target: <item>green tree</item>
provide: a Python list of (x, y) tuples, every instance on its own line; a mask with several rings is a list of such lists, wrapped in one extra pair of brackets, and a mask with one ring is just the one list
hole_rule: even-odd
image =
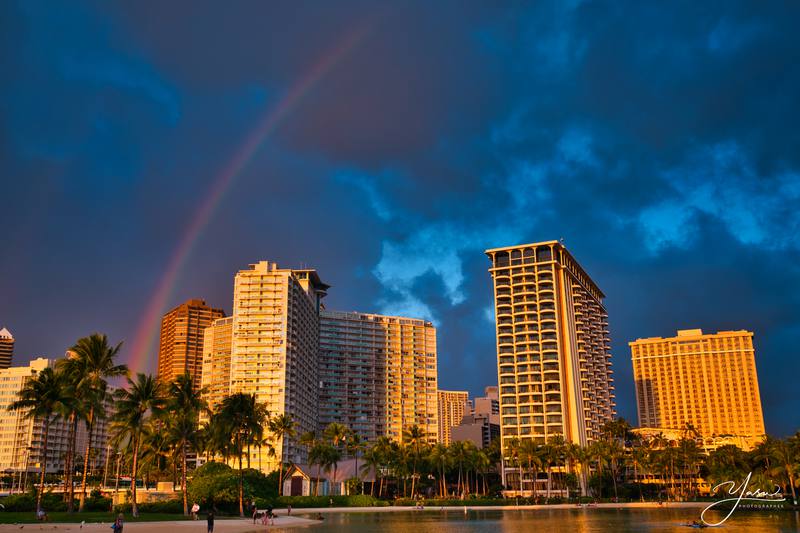
[(139, 471), (139, 459), (142, 443), (143, 430), (147, 422), (152, 418), (157, 418), (162, 415), (167, 403), (163, 384), (151, 375), (137, 373), (135, 381), (128, 377), (128, 389), (118, 389), (115, 394), (115, 401), (114, 431), (119, 437), (126, 435), (130, 438), (132, 455), (131, 485), (132, 507), (132, 513), (134, 517), (138, 517), (137, 495), (136, 482)]
[(188, 516), (187, 471), (187, 449), (191, 446), (196, 448), (198, 432), (199, 413), (207, 411), (207, 403), (203, 397), (205, 390), (198, 387), (195, 379), (188, 372), (178, 376), (169, 386), (169, 396), (167, 426), (168, 440), (179, 453), (181, 462), (181, 484), (183, 496), (183, 508), (184, 516)]
[(262, 430), (259, 426), (260, 418), (254, 394), (236, 393), (223, 399), (220, 405), (219, 415), (216, 419), (219, 427), (218, 431), (224, 432), (228, 437), (230, 445), (230, 455), (238, 460), (239, 486), (239, 508), (240, 516), (244, 518), (244, 483), (242, 463), (242, 456), (251, 439), (252, 435)]
[(403, 442), (409, 446), (412, 453), (412, 479), (411, 494), (413, 498), (415, 495), (416, 480), (418, 476), (417, 471), (418, 462), (421, 455), (421, 450), (426, 441), (426, 434), (424, 430), (417, 425), (412, 425), (412, 426), (405, 428), (403, 432)]
[[(526, 438), (519, 443), (518, 457), (521, 465), (526, 464), (528, 473), (532, 480), (532, 496), (536, 499), (537, 493), (536, 482), (539, 472), (543, 465), (543, 460), (542, 448), (534, 439)], [(522, 475), (520, 481), (520, 490), (525, 489), (522, 485)]]
[[(283, 456), (286, 445), (285, 441), (293, 439), (296, 434), (296, 424), (290, 414), (282, 414), (276, 416), (269, 421), (269, 429), (275, 442), (280, 444), (281, 454)], [(280, 457), (279, 460), (279, 479), (278, 494), (282, 496), (283, 470), (283, 457)]]
[(79, 339), (69, 351), (71, 352), (67, 365), (74, 374), (77, 381), (76, 387), (86, 391), (82, 396), (88, 404), (84, 409), (86, 416), (87, 438), (84, 459), (79, 507), (79, 512), (83, 511), (85, 505), (89, 459), (91, 455), (92, 438), (97, 418), (105, 418), (105, 405), (108, 398), (108, 386), (107, 379), (120, 377), (127, 374), (128, 370), (127, 366), (123, 364), (116, 364), (115, 360), (122, 346), (122, 341), (115, 346), (109, 345), (107, 335), (95, 333), (89, 336)]

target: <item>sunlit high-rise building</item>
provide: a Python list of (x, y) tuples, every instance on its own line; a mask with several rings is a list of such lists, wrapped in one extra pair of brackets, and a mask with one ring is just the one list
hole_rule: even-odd
[[(217, 318), (210, 326), (205, 329), (203, 347), (203, 360), (201, 376), (201, 384), (205, 392), (205, 396), (209, 409), (215, 410), (226, 396), (230, 395), (231, 381), (231, 375), (230, 371), (231, 363), (233, 317)], [(203, 413), (200, 418), (205, 419), (207, 414)]]
[(15, 340), (10, 331), (6, 328), (2, 328), (0, 331), (0, 369), (5, 369), (10, 367), (12, 363), (13, 353)]
[[(318, 417), (318, 390), (319, 314), (322, 300), (329, 286), (321, 281), (316, 271), (311, 269), (284, 269), (270, 261), (260, 261), (235, 275), (234, 300), (231, 329), (232, 345), (230, 359), (230, 393), (255, 393), (257, 403), (265, 405), (272, 416), (283, 414), (291, 415), (296, 425), (297, 435), (317, 429)], [(293, 439), (275, 443), (275, 455), (287, 462), (303, 462), (305, 450)], [(268, 472), (277, 466), (277, 460), (264, 449), (252, 449), (252, 465), (260, 465)]]
[[(30, 379), (34, 378), (46, 368), (54, 366), (55, 361), (45, 358), (35, 358), (26, 365), (0, 369), (0, 470), (11, 474), (23, 472), (33, 473), (40, 472), (44, 459), (44, 419), (40, 417), (27, 418), (27, 409), (10, 411), (8, 407), (19, 398), (18, 393)], [(53, 417), (48, 428), (47, 463), (47, 471), (52, 473), (63, 472), (65, 467), (65, 458), (69, 445), (70, 426), (69, 421), (61, 417)], [(109, 423), (107, 418), (97, 418), (92, 434), (92, 443), (93, 451), (90, 457), (89, 468), (91, 473), (98, 473), (104, 468), (109, 434)], [(81, 423), (77, 427), (75, 444), (79, 454), (83, 456), (88, 439), (88, 435), (85, 424)], [(106, 405), (106, 410), (110, 411), (112, 407), (110, 398)], [(83, 468), (81, 462), (76, 468)]]
[(205, 329), (211, 325), (214, 320), (225, 315), (223, 310), (210, 307), (201, 299), (190, 299), (171, 310), (162, 317), (161, 326), (158, 359), (158, 378), (168, 382), (174, 380), (177, 376), (188, 372), (194, 378), (195, 386), (199, 388), (201, 380), (203, 344)]
[(658, 337), (639, 339), (630, 343), (635, 383), (639, 426), (645, 428), (659, 428), (682, 430), (689, 424), (705, 439), (711, 440), (721, 436), (732, 436), (740, 439), (741, 447), (748, 449), (760, 442), (765, 433), (753, 344), (753, 333), (748, 331), (722, 331), (715, 334), (703, 334), (701, 329), (679, 330), (676, 337), (664, 338)]
[(430, 443), (438, 439), (436, 330), (430, 322), (418, 319), (353, 312), (325, 311), (321, 313), (320, 336), (319, 394), (319, 431), (334, 421), (346, 425), (369, 442), (383, 435), (393, 440), (402, 441), (404, 429), (416, 425), (427, 434)]
[(471, 410), (471, 406), (469, 403), (469, 395), (467, 391), (452, 391), (438, 390), (438, 406), (439, 426), (438, 428), (439, 440), (442, 444), (449, 445), (451, 441), (451, 429), (460, 424), (465, 414)]
[[(505, 451), (512, 439), (532, 439), (542, 444), (552, 436), (562, 435), (566, 441), (584, 445), (599, 437), (601, 426), (616, 415), (607, 315), (603, 302), (604, 294), (562, 244), (556, 240), (537, 243), (490, 249), (485, 252), (491, 262), (490, 271), (494, 287), (502, 446)], [(533, 487), (525, 482), (521, 488), (518, 474), (507, 460), (504, 466), (504, 483), (516, 489), (528, 490)]]

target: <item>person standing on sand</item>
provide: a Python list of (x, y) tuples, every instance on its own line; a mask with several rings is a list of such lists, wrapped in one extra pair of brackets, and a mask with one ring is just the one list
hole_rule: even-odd
[(213, 533), (214, 527), (214, 515), (213, 510), (209, 510), (209, 511), (207, 515), (207, 520), (208, 530), (207, 528), (208, 533)]
[(122, 533), (123, 531), (124, 521), (124, 517), (122, 513), (120, 513), (111, 527), (113, 529), (114, 533)]

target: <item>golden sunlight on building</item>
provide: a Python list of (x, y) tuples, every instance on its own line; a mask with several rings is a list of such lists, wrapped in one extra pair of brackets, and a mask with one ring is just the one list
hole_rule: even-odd
[(451, 441), (451, 432), (452, 428), (460, 424), (465, 414), (470, 410), (468, 404), (469, 400), (467, 391), (452, 391), (438, 390), (438, 397), (439, 435), (439, 440), (442, 444), (449, 445)]
[(639, 339), (630, 343), (635, 383), (639, 426), (645, 428), (662, 428), (681, 429), (690, 423), (705, 441), (722, 438), (734, 439), (741, 448), (749, 449), (762, 440), (765, 431), (752, 341), (753, 333), (746, 331), (724, 331), (714, 334), (703, 334), (701, 329), (679, 330), (676, 337)]
[[(537, 243), (492, 249), (485, 251), (492, 263), (490, 270), (494, 286), (502, 444), (505, 451), (512, 439), (531, 439), (541, 444), (554, 435), (562, 435), (566, 441), (584, 445), (599, 437), (601, 426), (616, 415), (607, 316), (603, 303), (604, 294), (559, 241)], [(518, 474), (506, 464), (504, 471), (504, 483), (518, 486)]]

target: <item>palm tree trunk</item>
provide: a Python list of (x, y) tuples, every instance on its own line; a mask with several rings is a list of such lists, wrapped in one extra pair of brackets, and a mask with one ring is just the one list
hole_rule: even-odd
[(109, 461), (110, 455), (110, 444), (107, 444), (106, 455), (105, 459), (103, 479), (102, 486), (105, 487), (107, 486), (108, 470)]
[(186, 450), (186, 443), (183, 443), (182, 448), (182, 471), (181, 482), (183, 497), (183, 508), (184, 516), (188, 516), (188, 498), (186, 482), (187, 463)]
[(242, 458), (240, 452), (238, 457), (239, 471), (239, 484), (238, 482), (239, 505), (240, 517), (244, 518), (243, 495), (243, 481)]
[(74, 511), (74, 484), (73, 480), (74, 476), (74, 465), (78, 420), (77, 413), (73, 412), (70, 430), (69, 433), (68, 459), (69, 465), (67, 494), (68, 512), (71, 513)]
[(416, 471), (416, 462), (415, 460), (412, 470), (412, 479), (411, 492), (411, 496), (414, 497), (415, 491)]
[(48, 445), (48, 437), (50, 421), (49, 415), (45, 417), (43, 435), (42, 456), (42, 464), (41, 468), (39, 490), (37, 493), (37, 501), (36, 508), (37, 512), (41, 509), (41, 505), (44, 488), (45, 474), (46, 473)]
[(794, 475), (792, 471), (792, 465), (787, 464), (785, 467), (789, 481), (789, 483), (791, 490), (793, 501), (796, 506), (797, 498), (796, 492), (795, 490)]
[(334, 463), (334, 471), (333, 482), (331, 486), (330, 495), (333, 495), (333, 489), (337, 481), (338, 463)]
[(137, 489), (136, 485), (138, 470), (138, 457), (140, 440), (141, 436), (137, 436), (134, 441), (132, 464), (132, 469), (131, 490), (132, 500), (131, 504), (132, 508), (132, 514), (134, 517), (138, 517), (137, 495)]
[(72, 443), (72, 422), (76, 415), (74, 411), (70, 413), (68, 421), (67, 449), (64, 458), (64, 483), (63, 494), (66, 501), (68, 501), (69, 495), (69, 491), (68, 487), (70, 482), (70, 476), (72, 453), (71, 447)]
[(282, 497), (283, 475), (283, 463), (281, 459), (279, 462), (279, 474), (278, 495)]
[(314, 495), (318, 497), (320, 480), (321, 470), (321, 464), (318, 464), (317, 473), (317, 477), (315, 486)]
[(87, 443), (85, 449), (85, 453), (82, 480), (82, 486), (78, 512), (82, 512), (84, 508), (86, 495), (86, 489), (90, 454), (92, 447), (92, 435), (94, 427), (94, 407), (91, 407), (87, 421)]
[(114, 490), (115, 499), (118, 492), (120, 479), (120, 470), (121, 464), (122, 454), (120, 451), (117, 456), (116, 467), (115, 492)]

